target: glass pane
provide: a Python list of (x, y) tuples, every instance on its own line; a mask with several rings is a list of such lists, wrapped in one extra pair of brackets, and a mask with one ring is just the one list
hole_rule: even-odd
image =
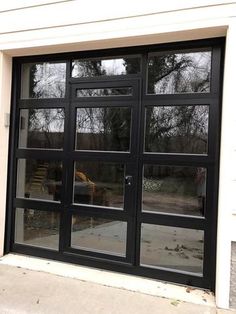
[(55, 212), (50, 212), (32, 209), (16, 208), (15, 225), (15, 242), (17, 243), (39, 247), (47, 248), (51, 249), (58, 250), (59, 244), (59, 213)]
[(142, 206), (144, 211), (161, 212), (186, 215), (203, 216), (205, 212), (206, 204), (206, 182), (207, 172), (205, 168), (199, 167), (178, 167), (168, 166), (146, 165), (144, 166), (143, 183), (143, 199)]
[(66, 70), (66, 63), (53, 63), (45, 62), (43, 63), (27, 63), (22, 65), (21, 86), (21, 98), (25, 99), (34, 98), (61, 98), (65, 97), (65, 92)]
[(16, 196), (22, 198), (27, 198), (43, 200), (57, 201), (61, 200), (62, 171), (62, 163), (58, 161), (41, 160), (25, 159), (18, 159), (17, 176), (17, 187)]
[(101, 97), (120, 96), (132, 96), (132, 88), (130, 87), (123, 87), (117, 88), (109, 88), (85, 89), (76, 89), (76, 97)]
[(87, 216), (72, 215), (72, 221), (71, 246), (74, 248), (95, 251), (108, 254), (126, 256), (126, 245), (127, 223), (120, 221), (114, 221), (109, 219), (99, 218)]
[(77, 108), (76, 150), (90, 150), (113, 151), (129, 151), (130, 147), (131, 119), (131, 108), (125, 108), (112, 107), (108, 108)]
[(115, 163), (91, 162), (75, 162), (74, 185), (74, 203), (77, 203), (93, 205), (109, 207), (122, 208), (124, 207), (124, 189), (123, 185), (124, 177), (124, 165)]
[(148, 85), (147, 90), (148, 94), (163, 94), (186, 93), (205, 93), (210, 92), (211, 59), (211, 51), (197, 51), (195, 52), (172, 53), (174, 52), (158, 54), (150, 54), (148, 60)]
[(161, 106), (159, 107), (148, 107), (146, 110), (146, 123), (145, 146), (145, 151), (148, 152), (175, 153), (206, 154), (208, 149), (208, 122), (209, 110), (208, 106)]
[(131, 57), (120, 57), (103, 59), (99, 58), (89, 59), (80, 59), (72, 61), (72, 77), (76, 78), (77, 77), (90, 77), (105, 76), (120, 75), (135, 74), (140, 73), (141, 65), (141, 61), (140, 57), (135, 57), (129, 56)]
[(64, 132), (64, 120), (65, 118), (64, 109), (21, 109), (20, 112), (20, 118), (19, 141), (19, 147), (22, 148), (61, 149), (63, 148)]
[(163, 226), (143, 223), (141, 227), (141, 241), (140, 264), (149, 266), (166, 268), (176, 270), (197, 273), (195, 274), (202, 275), (203, 271), (204, 233), (204, 231), (184, 228)]

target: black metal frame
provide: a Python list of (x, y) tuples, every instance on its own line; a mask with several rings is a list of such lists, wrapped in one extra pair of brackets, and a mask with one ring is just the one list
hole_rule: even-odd
[[(8, 189), (7, 212), (5, 246), (5, 253), (11, 251), (112, 270), (207, 288), (214, 290), (215, 282), (217, 208), (218, 172), (219, 165), (221, 84), (222, 80), (224, 38), (148, 46), (85, 52), (14, 58), (13, 71), (12, 106), (9, 154)], [(63, 161), (63, 190), (61, 203), (57, 203), (15, 198), (16, 180), (17, 158), (38, 158), (37, 150), (17, 149), (19, 114), (20, 108), (65, 108), (65, 138), (63, 151), (40, 151), (41, 158)], [(142, 178), (143, 163), (150, 164), (184, 166), (198, 166), (207, 168), (208, 179), (207, 184), (207, 209), (205, 217), (196, 217), (170, 214), (141, 212)], [(143, 153), (144, 133), (144, 111), (146, 106), (181, 105), (201, 105), (209, 105), (209, 146), (207, 155), (173, 154)], [(212, 63), (211, 92), (204, 94), (149, 95), (145, 94), (147, 56), (149, 52), (201, 48), (212, 48)], [(142, 222), (170, 226), (198, 229), (205, 231), (203, 277), (192, 273), (157, 268), (139, 266), (140, 228)], [(101, 106), (101, 101), (104, 105), (115, 106), (123, 106), (132, 108), (132, 121), (131, 152), (102, 152), (78, 151), (74, 150), (75, 111), (77, 107), (84, 107), (84, 103), (91, 107)], [(134, 177), (132, 186), (126, 186), (125, 197), (125, 210), (120, 210), (72, 204), (74, 160), (93, 160), (123, 162), (126, 166), (126, 174)], [(72, 213), (115, 219), (127, 222), (127, 254), (125, 258), (111, 255), (74, 249), (70, 248), (70, 233), (71, 217)], [(14, 224), (16, 207), (25, 207), (60, 212), (60, 243), (58, 252), (14, 243)], [(66, 93), (64, 99), (48, 99), (20, 100), (20, 83), (21, 63), (36, 61), (65, 61), (67, 65), (67, 75)], [(123, 76), (87, 78), (83, 79), (71, 78), (71, 61), (76, 58), (124, 56), (122, 55), (141, 55), (142, 67), (141, 73)], [(80, 99), (73, 97), (76, 85), (81, 88), (129, 86), (135, 91), (133, 96), (111, 97), (101, 97), (97, 100), (88, 97)]]

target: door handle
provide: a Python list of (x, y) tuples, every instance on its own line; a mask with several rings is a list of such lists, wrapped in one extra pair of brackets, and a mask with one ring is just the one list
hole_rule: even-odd
[(132, 185), (132, 181), (133, 177), (129, 175), (127, 176), (125, 176), (125, 185), (131, 186)]

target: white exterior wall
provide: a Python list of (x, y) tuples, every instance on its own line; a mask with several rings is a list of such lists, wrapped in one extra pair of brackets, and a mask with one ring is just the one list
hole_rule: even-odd
[(115, 2), (108, 0), (83, 0), (12, 0), (0, 2), (0, 257), (3, 253), (3, 245), (5, 221), (8, 144), (9, 129), (5, 125), (5, 114), (10, 112), (11, 58), (15, 56), (106, 48), (170, 42), (223, 36), (227, 38), (226, 44), (225, 67), (223, 93), (222, 128), (220, 171), (218, 228), (217, 245), (217, 273), (216, 300), (218, 306), (228, 308), (229, 302), (231, 241), (236, 241), (236, 135), (236, 107), (235, 100), (236, 47), (235, 43), (236, 33), (236, 1), (216, 0), (169, 0), (162, 2), (155, 0), (122, 0)]

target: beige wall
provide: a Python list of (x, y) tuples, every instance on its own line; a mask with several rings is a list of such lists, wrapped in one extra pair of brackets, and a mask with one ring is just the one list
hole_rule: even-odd
[(7, 115), (10, 114), (10, 104), (11, 86), (12, 58), (6, 55), (2, 52), (0, 52), (0, 257), (3, 253), (5, 224), (6, 202), (7, 180), (8, 153), (9, 126), (8, 128), (7, 124)]
[(148, 44), (223, 36), (227, 36), (226, 55), (226, 63), (224, 77), (224, 86), (222, 124), (222, 136), (219, 199), (219, 216), (217, 248), (217, 277), (216, 298), (218, 306), (228, 307), (229, 302), (231, 241), (236, 239), (236, 184), (236, 143), (235, 139), (236, 129), (236, 110), (235, 99), (236, 47), (235, 43), (236, 33), (236, 1), (199, 0), (165, 1), (150, 0), (146, 1), (132, 0), (121, 0), (116, 2), (105, 0), (97, 1), (93, 0), (81, 1), (69, 0), (65, 1), (47, 0), (13, 0), (9, 1), (1, 1), (0, 6), (0, 256), (3, 251), (7, 171), (9, 128), (5, 126), (4, 121), (5, 114), (10, 112), (11, 56), (19, 56), (67, 51), (74, 51)]

